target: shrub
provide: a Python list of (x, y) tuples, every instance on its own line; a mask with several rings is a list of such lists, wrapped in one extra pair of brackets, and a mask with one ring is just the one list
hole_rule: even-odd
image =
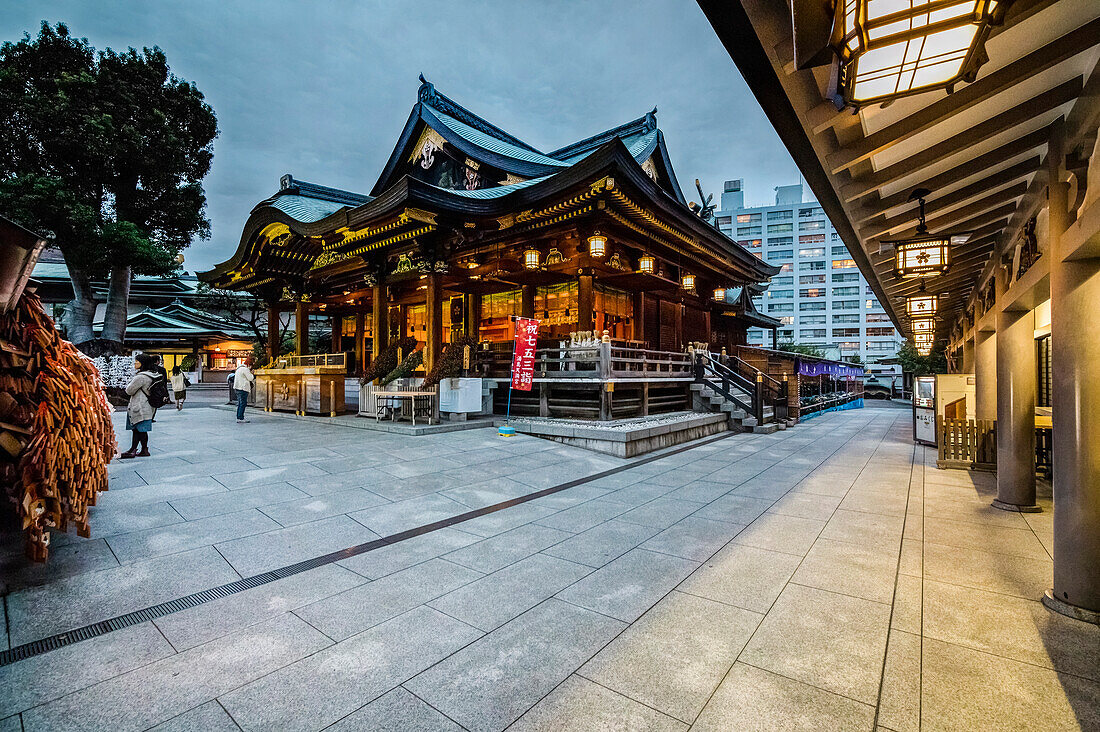
[(426, 376), (423, 387), (433, 387), (443, 379), (459, 376), (462, 370), (464, 346), (469, 346), (471, 350), (471, 356), (475, 356), (478, 343), (476, 339), (468, 336), (461, 336), (448, 344), (431, 370)]
[(410, 354), (416, 346), (417, 342), (415, 338), (405, 337), (394, 341), (385, 347), (365, 370), (363, 375), (360, 379), (360, 383), (365, 385), (388, 374), (398, 366), (397, 353), (399, 349), (405, 354)]
[(416, 368), (420, 366), (423, 360), (423, 350), (418, 350), (411, 353), (394, 369), (385, 376), (380, 382), (380, 386), (384, 386), (400, 378), (406, 378), (412, 375)]

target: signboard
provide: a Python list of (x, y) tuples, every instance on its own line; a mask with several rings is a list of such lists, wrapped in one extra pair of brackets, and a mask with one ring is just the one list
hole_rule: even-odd
[(511, 386), (515, 389), (527, 391), (532, 390), (535, 354), (539, 323), (538, 319), (517, 318), (515, 322), (515, 347), (513, 361)]
[(251, 357), (254, 352), (250, 349), (231, 349), (227, 351), (227, 357), (232, 358), (244, 358)]

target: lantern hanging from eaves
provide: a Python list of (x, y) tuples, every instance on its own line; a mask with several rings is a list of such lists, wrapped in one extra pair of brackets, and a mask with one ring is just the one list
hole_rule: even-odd
[(922, 293), (917, 295), (906, 298), (906, 313), (910, 318), (914, 318), (934, 316), (937, 310), (938, 300), (936, 295), (930, 295)]
[(942, 235), (930, 235), (927, 229), (925, 215), (925, 197), (931, 193), (928, 189), (916, 188), (908, 199), (918, 201), (919, 207), (918, 217), (919, 221), (914, 238), (883, 242), (893, 244), (895, 249), (895, 273), (902, 278), (921, 278), (945, 274), (950, 264), (950, 249), (951, 237)]
[(726, 288), (715, 288), (712, 294), (713, 300), (717, 302), (725, 302), (726, 298)]
[(831, 45), (838, 58), (837, 92), (844, 104), (858, 107), (937, 89), (952, 91), (960, 81), (973, 82), (979, 69), (988, 59), (985, 48), (991, 29), (1003, 21), (1005, 10), (1012, 0), (836, 0)]
[(930, 333), (915, 333), (913, 337), (914, 341), (917, 345), (925, 345), (930, 346), (934, 340), (934, 334)]
[(915, 318), (910, 321), (911, 330), (915, 333), (933, 333), (935, 329), (935, 318), (925, 317), (923, 318)]
[(646, 254), (639, 258), (639, 272), (651, 275), (655, 274), (656, 270), (656, 260), (652, 255)]

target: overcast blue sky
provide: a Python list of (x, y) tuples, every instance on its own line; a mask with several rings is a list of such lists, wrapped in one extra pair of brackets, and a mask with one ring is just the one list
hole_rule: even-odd
[(539, 149), (550, 150), (637, 117), (656, 106), (676, 172), (689, 200), (697, 199), (693, 182), (697, 176), (718, 200), (724, 179), (745, 178), (748, 205), (772, 203), (774, 186), (798, 182), (798, 171), (696, 4), (686, 0), (502, 1), (354, 2), (350, 0), (289, 1), (172, 0), (0, 2), (0, 41), (37, 33), (41, 20), (63, 21), (97, 48), (157, 45), (163, 49), (175, 74), (196, 84), (217, 113), (219, 128), (212, 171), (205, 182), (213, 238), (195, 242), (187, 254), (187, 270), (203, 270), (230, 256), (252, 205), (276, 191), (280, 174), (363, 193), (371, 189), (414, 103), (421, 71), (444, 94)]

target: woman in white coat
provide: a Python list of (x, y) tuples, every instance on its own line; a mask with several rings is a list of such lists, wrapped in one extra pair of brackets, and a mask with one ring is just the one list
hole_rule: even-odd
[(157, 363), (157, 357), (151, 354), (142, 353), (135, 356), (135, 368), (137, 372), (125, 388), (126, 392), (130, 397), (127, 409), (126, 429), (132, 432), (132, 445), (128, 451), (121, 453), (120, 458), (125, 459), (149, 456), (148, 445), (148, 434), (152, 428), (154, 410), (149, 400), (149, 392), (155, 380), (159, 375), (155, 370)]

